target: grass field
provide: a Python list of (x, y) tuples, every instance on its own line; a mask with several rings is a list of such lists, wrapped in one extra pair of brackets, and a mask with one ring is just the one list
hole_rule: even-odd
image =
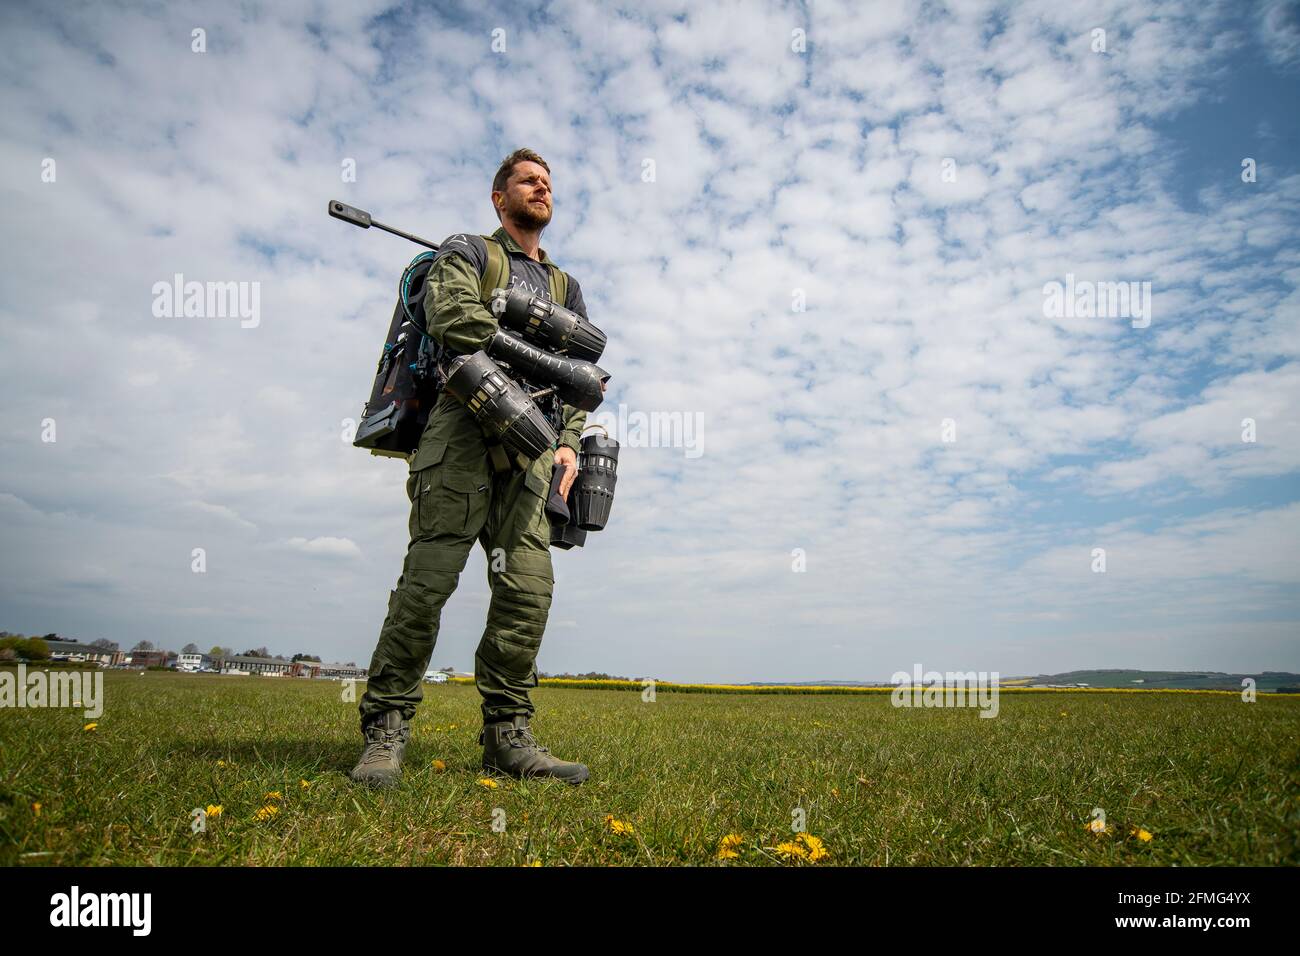
[[(111, 671), (105, 677), (105, 711), (90, 731), (81, 710), (0, 710), (0, 865), (287, 865), (454, 864), (529, 865), (1271, 865), (1300, 863), (1300, 700), (1213, 694), (1003, 693), (996, 719), (981, 719), (975, 709), (894, 709), (888, 695), (768, 695), (659, 692), (651, 704), (634, 691), (538, 688), (534, 732), (558, 756), (588, 763), (593, 777), (582, 787), (497, 778), (495, 789), (480, 784), (479, 697), (471, 685), (431, 685), (415, 721), (402, 787), (379, 793), (357, 788), (346, 777), (360, 750), (355, 704), (342, 701), (338, 682)], [(192, 833), (191, 810), (220, 805), (202, 833)], [(720, 840), (737, 834), (732, 859), (718, 859)], [(1105, 831), (1088, 829), (1095, 807), (1105, 812)], [(795, 838), (798, 810), (814, 840)]]

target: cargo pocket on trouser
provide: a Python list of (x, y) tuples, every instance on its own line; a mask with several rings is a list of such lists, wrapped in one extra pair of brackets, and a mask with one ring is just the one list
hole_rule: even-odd
[(487, 516), (489, 487), (487, 482), (471, 472), (443, 468), (436, 469), (429, 483), (427, 507), (423, 502), (421, 513), (422, 529), (426, 535), (443, 533), (463, 537), (476, 537)]
[(510, 516), (506, 547), (511, 548), (520, 547), (529, 548), (549, 554), (550, 544), (550, 523), (545, 513), (545, 506), (550, 487), (550, 467), (546, 468), (545, 477), (535, 466), (527, 472)]
[(489, 487), (487, 480), (473, 472), (460, 469), (450, 469), (444, 464), (436, 464), (412, 473), (408, 481), (407, 489), (412, 501), (410, 528), (412, 540), (445, 535), (459, 538), (476, 536), (486, 519)]

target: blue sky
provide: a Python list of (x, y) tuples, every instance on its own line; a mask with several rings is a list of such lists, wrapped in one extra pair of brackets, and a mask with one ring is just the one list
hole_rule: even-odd
[[(367, 661), (406, 547), (405, 463), (366, 455), (339, 438), (366, 395), (401, 269), (417, 248), (327, 219), (324, 202), (336, 197), (428, 238), (496, 228), (487, 193), (498, 161), (523, 144), (551, 163), (556, 214), (542, 244), (582, 284), (592, 319), (609, 333), (607, 411), (679, 412), (701, 422), (702, 454), (626, 441), (612, 523), (582, 550), (554, 553), (558, 585), (539, 667), (691, 680), (883, 679), (914, 666), (1021, 674), (1089, 667), (1300, 671), (1300, 425), (1299, 171), (1295, 164), (1300, 22), (1295, 3), (817, 3), (806, 4), (280, 5), (97, 5), (68, 18), (33, 3), (0, 11), (0, 160), (6, 209), (0, 359), (6, 391), (0, 422), (0, 629), (169, 645), (217, 643)], [(261, 321), (154, 317), (152, 286), (179, 273), (196, 281), (260, 283)], [(1065, 278), (1151, 283), (1153, 319), (1046, 317), (1042, 287)], [(474, 554), (446, 611), (434, 664), (469, 669), (487, 608), (486, 561)], [(1257, 182), (1241, 181), (1242, 158), (1256, 160)], [(192, 549), (205, 549), (207, 572), (191, 572)], [(1256, 421), (1256, 442), (1241, 441), (1242, 419)], [(1093, 572), (1093, 549), (1106, 549), (1106, 573)], [(192, 51), (194, 28), (206, 30), (207, 52)]]

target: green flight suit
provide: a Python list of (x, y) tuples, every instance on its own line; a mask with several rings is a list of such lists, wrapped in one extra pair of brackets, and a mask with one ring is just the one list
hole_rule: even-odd
[[(368, 687), (359, 704), (362, 721), (393, 708), (410, 721), (423, 695), (422, 682), (438, 637), (442, 608), (455, 589), (475, 539), (485, 548), (491, 597), (486, 625), (475, 656), (475, 677), (485, 723), (534, 714), (528, 690), (537, 686), (536, 661), (551, 605), (554, 580), (550, 549), (550, 524), (544, 510), (555, 453), (554, 447), (530, 463), (527, 471), (494, 472), (482, 430), (466, 407), (444, 390), (432, 412), (411, 463), (406, 488), (411, 504), (408, 551), (369, 668)], [(498, 328), (496, 317), (485, 307), (481, 277), (466, 259), (454, 254), (437, 260), (427, 277), (426, 318), (429, 334), (451, 348), (467, 354), (483, 348)], [(565, 404), (563, 429), (558, 442), (576, 451), (587, 414)], [(502, 227), (492, 235), (505, 248), (507, 260), (524, 252)], [(543, 250), (538, 250), (543, 264), (555, 267)]]

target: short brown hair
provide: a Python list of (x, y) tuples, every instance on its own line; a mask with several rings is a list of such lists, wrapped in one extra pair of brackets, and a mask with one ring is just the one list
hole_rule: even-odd
[[(498, 169), (493, 179), (492, 186), (492, 192), (504, 191), (508, 180), (515, 166), (520, 162), (529, 161), (536, 163), (550, 173), (549, 166), (541, 156), (531, 149), (525, 147), (517, 149), (504, 159)], [(501, 217), (500, 209), (496, 210), (499, 220)]]

